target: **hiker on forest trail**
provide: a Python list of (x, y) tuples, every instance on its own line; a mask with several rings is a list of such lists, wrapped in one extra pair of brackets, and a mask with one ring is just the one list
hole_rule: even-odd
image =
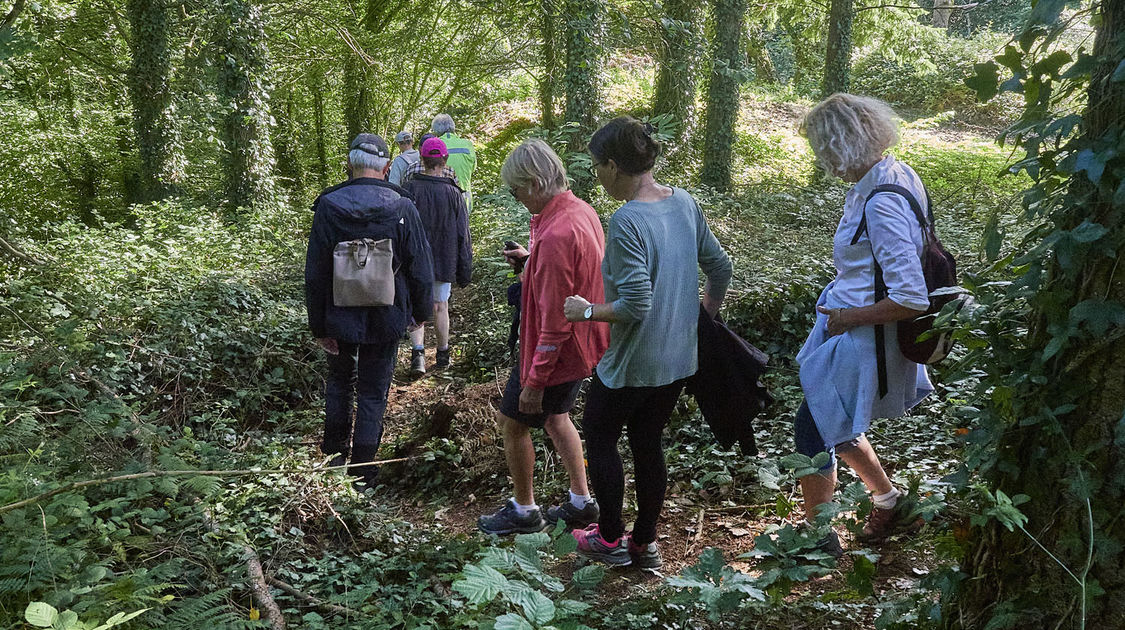
[(434, 134), (441, 138), (448, 148), (449, 154), (448, 165), (456, 172), (458, 185), (463, 189), (468, 210), (471, 212), (473, 199), (471, 189), (471, 178), (476, 165), (476, 153), (471, 141), (456, 135), (456, 130), (454, 122), (448, 114), (439, 114), (433, 119), (431, 129)]
[(404, 176), (407, 168), (411, 165), (419, 161), (420, 157), (419, 151), (413, 148), (414, 140), (412, 134), (405, 130), (398, 133), (395, 137), (400, 153), (393, 159), (388, 179), (392, 183), (400, 186), (404, 185)]
[[(330, 465), (354, 464), (374, 461), (383, 434), (383, 417), (399, 342), (405, 330), (431, 317), (433, 275), (430, 250), (417, 209), (406, 191), (384, 180), (390, 168), (390, 154), (383, 139), (373, 134), (360, 134), (351, 142), (348, 157), (350, 180), (325, 190), (316, 200), (306, 259), (305, 287), (308, 322), (314, 336), (327, 353), (328, 370), (325, 387), (326, 416), (322, 452), (333, 456)], [(337, 304), (369, 301), (365, 291), (344, 290), (347, 270), (353, 259), (375, 260), (374, 250), (382, 248), (392, 255), (384, 257), (384, 284), (393, 288), (389, 306), (342, 306)], [(374, 465), (349, 469), (370, 489), (377, 475)], [(355, 401), (354, 433), (352, 424), (353, 393)]]
[[(574, 532), (580, 556), (610, 564), (657, 568), (663, 563), (656, 543), (658, 522), (668, 484), (661, 435), (687, 379), (697, 371), (697, 336), (700, 312), (699, 269), (708, 277), (701, 305), (712, 318), (717, 314), (732, 274), (731, 262), (710, 229), (697, 202), (684, 190), (656, 183), (652, 171), (661, 147), (652, 137), (653, 128), (630, 117), (618, 117), (596, 131), (587, 145), (601, 185), (612, 198), (626, 202), (610, 217), (603, 271), (606, 303), (599, 303), (598, 297), (579, 294), (568, 298), (563, 309), (571, 322), (610, 322), (610, 347), (598, 363), (587, 398), (582, 422), (593, 489), (602, 504), (598, 523)], [(626, 533), (623, 519), (624, 477), (618, 441), (625, 428), (634, 459), (634, 475), (638, 510), (632, 533)], [(601, 324), (578, 323), (575, 328)]]
[[(836, 484), (836, 455), (850, 465), (871, 493), (874, 506), (858, 539), (864, 542), (879, 542), (898, 529), (913, 529), (918, 523), (901, 491), (893, 486), (865, 434), (873, 417), (898, 418), (933, 391), (925, 366), (909, 361), (898, 347), (896, 322), (923, 314), (931, 305), (920, 259), (925, 235), (904, 195), (874, 189), (891, 183), (918, 200), (927, 199), (921, 180), (911, 168), (885, 152), (899, 140), (895, 114), (888, 105), (875, 99), (836, 93), (810, 110), (801, 123), (801, 134), (806, 136), (819, 162), (827, 171), (854, 185), (845, 198), (843, 216), (835, 233), (833, 251), (836, 275), (818, 297), (816, 322), (797, 358), (805, 398), (795, 417), (794, 433), (797, 451), (810, 457), (826, 451), (831, 457), (819, 472), (800, 478), (807, 523), (814, 523), (819, 507), (832, 500)], [(817, 546), (838, 558), (843, 553), (837, 533), (830, 529)], [(883, 282), (886, 297), (876, 299), (876, 287)], [(882, 352), (877, 352), (879, 333), (883, 332)]]
[[(532, 212), (529, 251), (520, 248), (504, 251), (507, 256), (524, 260), (518, 361), (511, 371), (496, 418), (504, 437), (504, 447), (515, 495), (495, 513), (479, 517), (478, 526), (483, 532), (499, 535), (536, 532), (561, 519), (574, 529), (598, 520), (599, 507), (588, 491), (581, 439), (570, 417), (581, 385), (608, 346), (609, 332), (605, 324), (576, 326), (563, 316), (563, 304), (567, 296), (580, 292), (600, 300), (604, 292), (599, 268), (604, 252), (604, 233), (595, 210), (569, 191), (564, 163), (545, 142), (537, 139), (524, 142), (506, 158), (500, 174), (513, 196)], [(546, 429), (570, 478), (569, 499), (546, 510), (545, 518), (535, 501), (532, 484), (535, 455), (530, 431), (530, 427)]]
[[(404, 187), (413, 196), (430, 244), (434, 269), (433, 307), (436, 336), (436, 368), (447, 368), (450, 363), (450, 336), (449, 303), (453, 281), (463, 288), (470, 282), (472, 271), (472, 247), (467, 212), (461, 190), (452, 180), (441, 175), (448, 156), (447, 148), (439, 138), (430, 138), (422, 143), (421, 159), (426, 168), (424, 173), (414, 177)], [(418, 375), (425, 374), (424, 325), (420, 325), (409, 334), (412, 343), (411, 374)]]
[[(402, 178), (402, 184), (403, 186), (413, 178), (418, 175), (424, 174), (426, 170), (424, 163), (420, 159), (408, 165), (405, 169)], [(442, 167), (440, 177), (451, 179), (456, 185), (460, 186), (456, 173), (447, 163)], [(419, 138), (420, 145), (425, 143), (425, 141), (436, 136), (431, 133), (425, 133)]]

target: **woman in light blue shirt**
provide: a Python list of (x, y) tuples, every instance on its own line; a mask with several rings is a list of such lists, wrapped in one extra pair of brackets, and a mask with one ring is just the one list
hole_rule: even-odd
[[(895, 322), (918, 316), (929, 308), (928, 292), (920, 261), (925, 236), (904, 194), (908, 194), (924, 207), (927, 198), (921, 180), (911, 168), (885, 152), (899, 140), (894, 114), (887, 104), (875, 99), (837, 93), (811, 109), (801, 124), (801, 133), (807, 137), (819, 162), (826, 170), (855, 186), (846, 194), (844, 212), (834, 237), (833, 254), (836, 276), (817, 300), (817, 321), (797, 359), (805, 398), (794, 420), (797, 451), (811, 457), (827, 451), (831, 459), (819, 472), (800, 478), (807, 522), (813, 523), (819, 506), (831, 501), (836, 483), (836, 455), (853, 468), (872, 494), (874, 508), (859, 538), (865, 542), (879, 542), (897, 530), (914, 528), (915, 522), (864, 434), (874, 417), (899, 417), (933, 391), (924, 366), (905, 359), (898, 345)], [(819, 546), (836, 557), (843, 553), (837, 535), (831, 529)], [(876, 325), (882, 325), (885, 373), (880, 376), (876, 348), (878, 337)], [(877, 275), (881, 276), (884, 297), (876, 300)], [(885, 185), (896, 185), (900, 193), (875, 191)]]
[[(598, 364), (588, 395), (582, 422), (587, 445), (590, 482), (602, 508), (598, 524), (574, 532), (581, 556), (615, 565), (635, 564), (644, 568), (657, 568), (662, 562), (655, 540), (666, 487), (666, 470), (661, 441), (663, 430), (687, 378), (697, 371), (697, 329), (700, 312), (699, 271), (701, 267), (707, 278), (702, 304), (713, 317), (717, 313), (732, 275), (731, 263), (708, 226), (697, 203), (686, 191), (657, 183), (651, 171), (661, 148), (651, 136), (652, 127), (629, 117), (619, 117), (594, 133), (588, 146), (600, 182), (611, 197), (626, 202), (610, 219), (602, 270), (607, 303), (591, 304), (579, 295), (568, 298), (564, 308), (568, 320), (610, 322), (610, 346)], [(624, 482), (622, 460), (616, 445), (624, 428), (633, 453), (638, 512), (632, 533), (626, 534), (622, 517)]]

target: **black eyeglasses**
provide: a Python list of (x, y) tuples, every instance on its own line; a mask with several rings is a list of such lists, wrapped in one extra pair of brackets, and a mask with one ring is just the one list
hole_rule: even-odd
[(512, 197), (518, 199), (517, 194), (517, 188), (513, 186), (509, 188), (509, 191)]

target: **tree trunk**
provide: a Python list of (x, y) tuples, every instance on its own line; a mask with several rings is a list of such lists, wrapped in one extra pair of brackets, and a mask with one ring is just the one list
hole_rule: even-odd
[[(565, 122), (577, 125), (569, 139), (569, 150), (573, 152), (584, 151), (590, 137), (596, 129), (601, 110), (601, 102), (598, 83), (602, 57), (601, 50), (605, 10), (601, 0), (566, 0), (565, 13), (567, 17), (565, 86), (566, 92)], [(586, 168), (571, 174), (576, 194), (583, 196), (593, 188), (593, 178)]]
[(143, 202), (164, 198), (173, 192), (181, 182), (184, 168), (174, 112), (171, 84), (171, 59), (169, 47), (170, 25), (169, 11), (162, 0), (128, 0), (127, 11), (131, 29), (130, 47), (132, 56), (130, 71), (127, 78), (133, 113), (133, 124), (139, 155), (139, 197)]
[(934, 0), (933, 9), (931, 19), (931, 25), (936, 28), (946, 29), (949, 27), (950, 19), (953, 10), (950, 7), (954, 6), (954, 0)]
[(556, 25), (558, 18), (558, 13), (556, 7), (556, 0), (540, 0), (540, 16), (541, 54), (543, 66), (543, 75), (539, 83), (539, 97), (541, 108), (541, 124), (545, 129), (552, 130), (556, 127), (555, 107), (556, 87), (558, 76), (559, 62), (557, 52), (558, 36)]
[(852, 50), (852, 28), (855, 15), (854, 13), (853, 0), (831, 0), (828, 37), (827, 41), (821, 99), (838, 92), (847, 92), (849, 88)]
[(324, 190), (328, 185), (328, 175), (327, 154), (325, 134), (325, 122), (323, 93), (327, 89), (325, 77), (318, 77), (313, 84), (315, 142), (317, 159), (317, 180), (319, 188)]
[[(1083, 627), (1093, 629), (1125, 627), (1125, 415), (1125, 327), (1119, 322), (1101, 333), (1086, 332), (1082, 343), (1072, 343), (1049, 360), (1040, 359), (1041, 384), (1013, 394), (1029, 393), (1030, 404), (1021, 398), (998, 405), (1023, 403), (1024, 417), (1014, 418), (999, 436), (997, 462), (988, 472), (989, 485), (1011, 496), (1023, 494), (1031, 499), (1020, 507), (1028, 519), (1024, 529), (1079, 578), (1086, 576), (1087, 606), (1081, 605), (1079, 584), (1026, 534), (991, 521), (971, 540), (962, 569), (970, 576), (954, 611), (948, 616), (950, 627), (979, 628), (998, 615), (1007, 615), (1004, 627), (1069, 628)], [(1125, 241), (1125, 201), (1114, 193), (1125, 188), (1121, 167), (1108, 166), (1096, 186), (1084, 170), (1071, 175), (1062, 207), (1052, 216), (1057, 230), (1070, 230), (1088, 221), (1108, 230), (1075, 264), (1058, 253), (1049, 259), (1049, 278), (1039, 290), (1028, 343), (1037, 359), (1080, 302), (1108, 306), (1125, 304), (1125, 275), (1117, 268)], [(1125, 82), (1109, 80), (1125, 60), (1125, 0), (1103, 0), (1093, 54), (1098, 61), (1091, 78), (1083, 124), (1084, 143), (1095, 152), (1123, 143), (1120, 121), (1125, 119)], [(1098, 248), (1116, 248), (1116, 256), (1104, 255)], [(1056, 411), (1045, 419), (1034, 416), (1052, 408)], [(1008, 368), (1031, 374), (1023, 365)], [(1073, 402), (1073, 410), (1058, 406)]]
[(694, 121), (694, 111), (699, 61), (702, 55), (698, 33), (703, 20), (696, 2), (689, 0), (666, 0), (664, 4), (666, 16), (661, 20), (662, 28), (661, 57), (656, 81), (653, 108), (653, 115), (669, 115), (677, 124), (670, 154), (677, 155), (685, 143), (679, 142), (684, 138), (690, 138)]
[(350, 143), (358, 134), (370, 132), (371, 117), (368, 88), (367, 69), (362, 60), (356, 54), (349, 54), (344, 66), (342, 104), (347, 136), (346, 140)]
[(767, 48), (766, 31), (760, 27), (753, 27), (748, 30), (747, 39), (747, 61), (754, 69), (755, 77), (759, 82), (767, 84), (777, 84), (779, 79), (773, 61)]
[(729, 190), (731, 185), (732, 149), (736, 136), (736, 126), (740, 105), (740, 87), (743, 56), (740, 52), (742, 25), (746, 10), (745, 0), (713, 0), (714, 40), (712, 44), (712, 68), (709, 80), (704, 142), (705, 149), (700, 183), (718, 190)]
[(303, 171), (298, 152), (299, 143), (293, 122), (294, 112), (294, 100), (292, 88), (286, 89), (284, 99), (274, 99), (273, 103), (277, 112), (274, 116), (276, 123), (276, 132), (274, 136), (274, 143), (277, 155), (277, 173), (283, 181), (283, 185), (292, 192), (297, 193), (303, 188)]
[(220, 90), (228, 111), (224, 123), (226, 195), (231, 208), (255, 207), (270, 200), (273, 190), (274, 153), (269, 134), (269, 112), (268, 57), (261, 10), (254, 0), (223, 0), (223, 30), (222, 37), (224, 57), (220, 72)]

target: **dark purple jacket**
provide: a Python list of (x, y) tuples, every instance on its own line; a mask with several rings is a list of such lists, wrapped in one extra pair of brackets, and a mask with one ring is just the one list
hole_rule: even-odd
[(462, 191), (450, 178), (415, 174), (405, 185), (405, 189), (413, 196), (430, 245), (434, 266), (434, 277), (436, 282), (455, 282), (463, 288), (470, 282), (472, 269), (472, 246), (468, 223), (468, 215)]
[[(399, 340), (411, 318), (420, 323), (431, 317), (433, 273), (430, 250), (418, 212), (408, 193), (398, 186), (375, 178), (357, 178), (325, 190), (314, 203), (314, 214), (306, 258), (305, 281), (306, 304), (310, 329), (316, 338), (330, 338), (349, 343), (384, 343)], [(396, 270), (394, 305), (369, 307), (336, 307), (333, 302), (333, 251), (337, 243), (359, 238), (391, 238)]]

